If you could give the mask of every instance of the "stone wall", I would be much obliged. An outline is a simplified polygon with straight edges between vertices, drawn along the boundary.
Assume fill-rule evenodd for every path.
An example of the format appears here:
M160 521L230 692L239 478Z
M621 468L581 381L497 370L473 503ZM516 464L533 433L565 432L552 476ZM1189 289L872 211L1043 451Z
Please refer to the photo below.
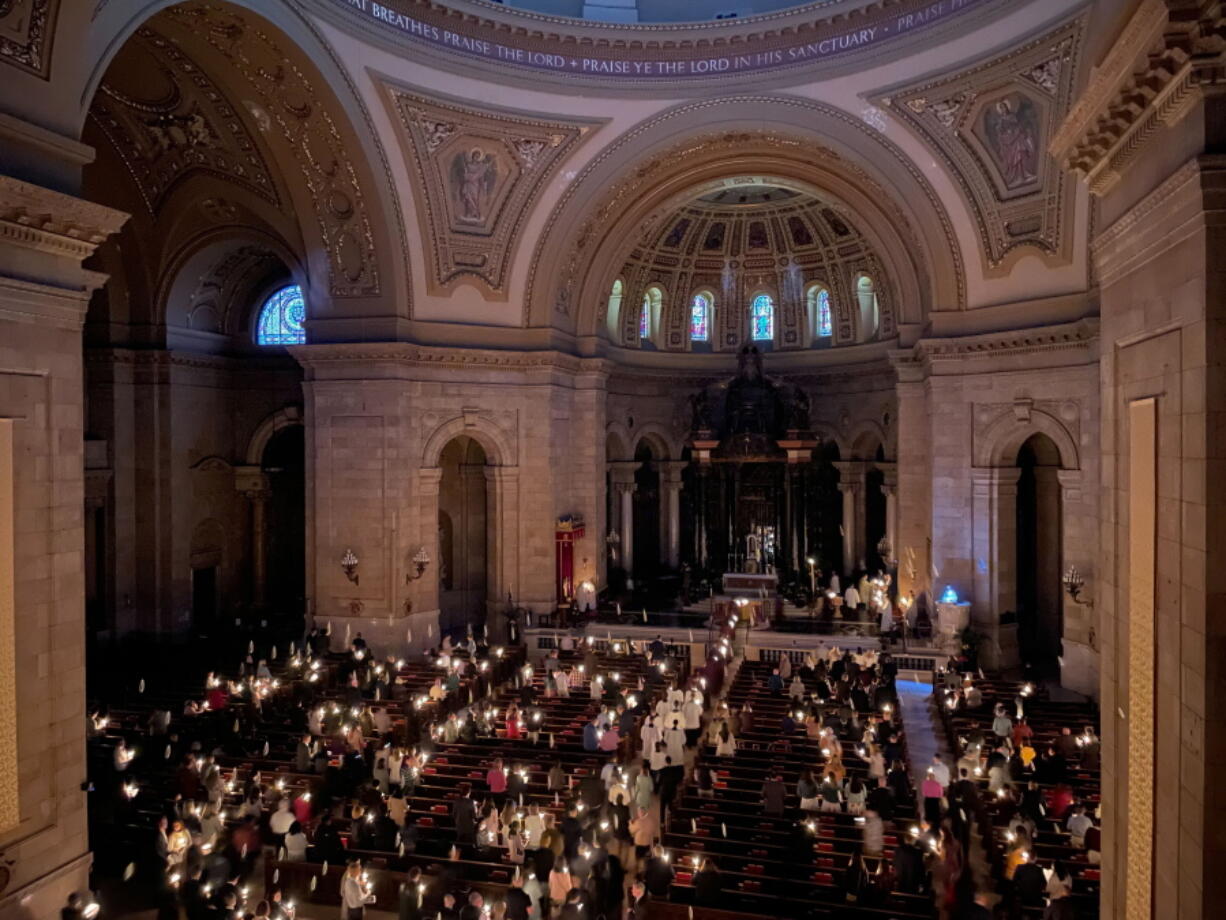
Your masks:
M182 632L191 627L192 582L193 552L205 548L217 556L219 612L224 615L251 602L251 508L235 472L246 463L253 436L265 421L280 410L301 405L300 369L289 358L228 358L158 350L107 349L90 351L87 358L89 393L88 426L91 436L106 443L111 488L105 504L112 551L106 575L112 585L107 622L114 631Z
M1220 546L1226 448L1221 433L1222 356L1226 345L1220 332L1226 285L1215 260L1226 243L1221 228L1226 175L1216 157L1191 158L1159 182L1151 169L1140 169L1110 194L1128 203L1093 244L1102 283L1102 482L1099 592L1103 740L1104 916L1133 916L1151 899L1169 917L1211 916L1224 888L1217 868L1225 849L1226 799L1210 772L1226 742L1222 663L1226 637L1218 611L1223 589L1212 550ZM1155 398L1157 408L1155 576L1144 597L1137 596L1129 560L1134 534L1130 515L1129 407L1135 400Z
M406 643L411 629L415 647L437 637L439 456L450 441L461 434L477 441L486 453L486 514L489 525L486 595L493 636L508 601L542 611L554 604L554 530L560 515L582 515L587 531L575 549L579 579L599 576L598 536L604 532L603 413L604 362L566 358L555 353L514 354L371 345L367 346L299 346L292 351L306 369L309 504L308 516L315 575L310 587L316 621L348 622L352 629ZM349 581L338 562L348 548L360 558L357 582ZM431 560L425 575L415 579L414 557L423 547Z
M0 633L13 647L0 651L0 723L6 727L3 757L17 770L0 770L0 850L13 876L0 896L0 919L53 916L71 890L85 887L89 865L85 792L84 501L83 379L81 353L81 327L89 295L105 278L80 268L81 261L123 222L123 214L0 176L0 417L11 420L13 505L0 511L13 517L13 558L0 561L0 570L12 578L11 603L0 604L0 616L9 620Z

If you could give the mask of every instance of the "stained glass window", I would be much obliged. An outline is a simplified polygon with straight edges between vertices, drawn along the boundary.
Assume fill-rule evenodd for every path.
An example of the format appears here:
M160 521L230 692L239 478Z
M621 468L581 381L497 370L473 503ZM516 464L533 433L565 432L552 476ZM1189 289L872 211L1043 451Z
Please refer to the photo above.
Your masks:
M645 294L643 300L640 313L639 326L639 335L640 339L645 341L650 339L651 325L651 299L650 294Z
M827 337L832 336L832 323L829 292L824 289L819 289L817 296L816 330L819 337Z
M774 339L774 307L773 300L768 294L760 294L752 300L751 313L751 336L754 341L769 341Z
M705 342L709 340L709 329L711 309L711 297L704 293L698 293L692 299L690 322L690 335L691 341Z
M289 285L278 290L267 299L261 308L258 320L256 342L261 345L284 345L303 344L307 341L304 327L305 313L305 302L302 290L298 285Z

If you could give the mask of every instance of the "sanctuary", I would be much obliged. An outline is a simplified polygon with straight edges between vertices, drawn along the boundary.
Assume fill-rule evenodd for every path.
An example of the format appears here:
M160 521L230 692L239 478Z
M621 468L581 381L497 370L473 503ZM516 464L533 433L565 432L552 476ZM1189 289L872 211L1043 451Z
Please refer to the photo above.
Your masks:
M1208 0L0 0L0 920L158 915L231 920L438 918L731 920L735 918L1202 918L1221 914L1226 793L1212 769L1226 742L1216 551L1226 453L1215 216L1226 184L1226 8Z

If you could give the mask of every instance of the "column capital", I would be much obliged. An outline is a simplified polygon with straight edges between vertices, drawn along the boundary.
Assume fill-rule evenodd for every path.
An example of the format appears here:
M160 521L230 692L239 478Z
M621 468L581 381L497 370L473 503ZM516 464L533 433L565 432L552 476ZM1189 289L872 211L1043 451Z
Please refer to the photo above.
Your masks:
M657 461L656 465L660 473L662 484L676 488L681 488L681 479L683 472L689 465L688 461L680 460L669 460L665 461Z
M849 461L835 461L831 463L839 474L839 480L838 487L841 492L855 492L864 486L867 473L867 466L864 461L853 460Z
M261 492L265 498L270 490L270 483L268 477L259 466L235 466L234 471L234 481L236 491L243 493L246 497L254 499Z
M425 495L437 495L439 490L443 470L439 467L428 467L426 468L420 468L417 472L419 493Z
M498 485L503 485L518 484L519 472L518 466L486 466L484 469L484 475L487 483L492 483Z
M607 468L612 481L615 485L626 484L626 483L633 484L634 480L634 475L640 468L642 464L637 461L615 461L608 463Z
M971 472L972 483L975 490L994 490L999 494L1015 493L1021 473L1021 469L1017 467L972 467Z

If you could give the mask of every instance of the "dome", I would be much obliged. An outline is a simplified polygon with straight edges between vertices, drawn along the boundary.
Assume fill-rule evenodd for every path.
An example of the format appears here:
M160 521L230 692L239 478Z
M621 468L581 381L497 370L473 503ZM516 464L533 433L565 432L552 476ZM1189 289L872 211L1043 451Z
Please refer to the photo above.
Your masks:
M738 179L705 191L664 214L634 245L615 282L621 303L660 313L646 321L633 309L610 309L610 337L624 345L671 351L698 350L731 351L750 341L771 351L866 343L878 337L878 299L888 287L877 254L852 215L839 205L765 179ZM695 309L709 309L707 338L694 342L687 322ZM767 309L765 297L773 314L767 326L755 326L751 312ZM706 304L696 304L695 297L707 298Z

